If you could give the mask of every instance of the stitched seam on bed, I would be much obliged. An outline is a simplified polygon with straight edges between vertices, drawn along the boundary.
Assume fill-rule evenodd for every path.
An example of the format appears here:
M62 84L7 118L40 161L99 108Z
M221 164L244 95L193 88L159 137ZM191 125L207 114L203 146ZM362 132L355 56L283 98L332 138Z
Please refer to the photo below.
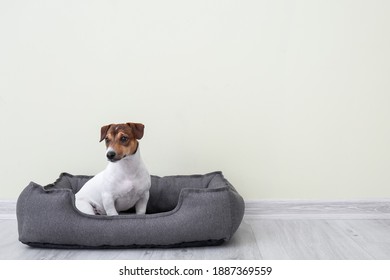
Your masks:
M223 177L223 179L225 183L227 188L228 188L227 197L229 205L229 210L230 217L229 221L230 221L229 231L229 235L228 240L232 237L233 227L233 218L232 209L231 196L230 191L231 193L230 185L226 178Z

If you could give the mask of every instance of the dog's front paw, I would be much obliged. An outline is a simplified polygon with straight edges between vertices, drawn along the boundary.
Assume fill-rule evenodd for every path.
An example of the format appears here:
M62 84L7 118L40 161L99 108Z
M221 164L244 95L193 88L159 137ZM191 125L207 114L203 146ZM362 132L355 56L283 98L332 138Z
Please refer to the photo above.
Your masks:
M107 216L114 216L118 215L118 212L114 210L115 211L107 211Z

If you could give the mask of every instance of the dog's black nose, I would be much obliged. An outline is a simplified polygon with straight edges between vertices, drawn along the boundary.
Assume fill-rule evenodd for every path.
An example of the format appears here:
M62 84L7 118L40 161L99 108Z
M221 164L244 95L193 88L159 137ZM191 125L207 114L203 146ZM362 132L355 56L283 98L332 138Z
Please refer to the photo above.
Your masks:
M115 159L114 158L116 155L117 154L113 151L108 151L106 155L109 160Z

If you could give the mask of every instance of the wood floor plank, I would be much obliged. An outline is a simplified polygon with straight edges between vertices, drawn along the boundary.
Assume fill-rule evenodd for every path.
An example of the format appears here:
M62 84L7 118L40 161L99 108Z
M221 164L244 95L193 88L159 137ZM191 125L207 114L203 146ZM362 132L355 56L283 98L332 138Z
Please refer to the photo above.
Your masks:
M288 246L292 241L292 236L284 233L284 230L280 223L274 220L257 220L251 219L251 225L254 235L256 239L256 243L260 253L263 259L284 260L290 259L289 251Z
M356 220L352 221L348 220L338 220L340 221L335 221L334 226L338 227L343 234L350 237L354 242L370 255L373 259L382 260L390 260L390 220Z
M328 225L333 221L319 220L259 220L257 221L253 220L252 224L255 234L260 252L265 259L285 259L306 260L310 259L315 260L350 259L371 259L371 255L367 254L362 248L358 246L348 237L339 233Z

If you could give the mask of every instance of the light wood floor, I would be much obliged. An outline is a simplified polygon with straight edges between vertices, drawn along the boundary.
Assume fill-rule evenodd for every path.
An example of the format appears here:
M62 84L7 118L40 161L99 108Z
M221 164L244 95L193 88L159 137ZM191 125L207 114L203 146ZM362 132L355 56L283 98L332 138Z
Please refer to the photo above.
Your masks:
M390 259L390 199L377 201L318 202L292 201L265 201L247 202L247 209L242 224L230 242L223 244L222 246L178 249L137 249L93 250L72 250L40 249L28 247L18 241L17 226L14 209L14 203L10 202L0 203L0 259L139 259L194 259L198 260L207 259L269 259L274 260L285 259L308 260L349 259L355 260L378 259Z

